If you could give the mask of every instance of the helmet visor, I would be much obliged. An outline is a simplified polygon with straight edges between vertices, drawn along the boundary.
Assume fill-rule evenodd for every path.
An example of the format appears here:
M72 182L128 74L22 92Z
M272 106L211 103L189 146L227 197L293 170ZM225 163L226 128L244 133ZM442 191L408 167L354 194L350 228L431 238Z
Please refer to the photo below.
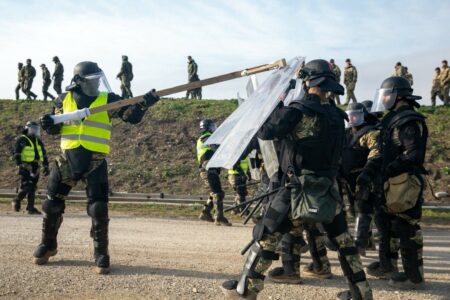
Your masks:
M28 134L35 137L40 137L40 127L37 125L28 125L26 126L27 132Z
M78 84L82 90L85 95L89 96L97 96L102 92L104 92L111 93L112 91L110 87L109 83L104 73L102 71L97 73L86 75L88 76L80 77Z
M397 96L397 92L393 91L394 90L390 88L388 89L383 89L383 88L377 90L374 98L373 103L371 110L371 112L384 112L385 110L389 110L394 106Z
M362 125L364 122L364 112L361 108L361 110L347 110L346 112L348 116L349 120L350 121L345 120L345 127L347 128L356 127Z

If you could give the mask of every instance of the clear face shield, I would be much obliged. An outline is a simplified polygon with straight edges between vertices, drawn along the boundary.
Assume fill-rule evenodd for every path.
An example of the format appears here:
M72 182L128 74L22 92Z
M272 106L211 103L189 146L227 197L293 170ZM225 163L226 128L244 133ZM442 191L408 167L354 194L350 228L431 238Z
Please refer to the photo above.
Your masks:
M364 122L364 112L361 108L361 110L347 110L346 112L348 116L349 120L350 121L345 120L345 128L350 128L359 126L363 124Z
M77 84L79 85L85 95L93 97L93 96L97 96L102 92L111 93L112 91L108 81L103 71L96 73L85 76L78 79Z
M216 123L212 123L209 127L209 129L211 132L215 132L217 130L217 126Z
M28 135L36 137L40 137L40 126L38 125L27 125L26 127Z
M375 113L376 112L383 112L387 110L390 110L394 106L397 96L397 92L396 92L391 89L378 89L376 92L371 110L371 112Z

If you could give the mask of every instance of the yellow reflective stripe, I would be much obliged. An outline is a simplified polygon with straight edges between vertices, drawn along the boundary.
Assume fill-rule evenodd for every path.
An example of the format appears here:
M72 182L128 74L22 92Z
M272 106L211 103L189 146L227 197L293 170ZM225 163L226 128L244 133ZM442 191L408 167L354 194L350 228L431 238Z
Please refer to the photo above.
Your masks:
M86 141L103 144L108 145L110 144L110 141L107 139L91 136L83 134L79 135L67 134L68 135L65 134L61 136L61 140L75 141L79 140Z
M97 122L89 120L85 120L83 123L83 125L93 127L104 129L110 131L112 130L112 126L108 124Z

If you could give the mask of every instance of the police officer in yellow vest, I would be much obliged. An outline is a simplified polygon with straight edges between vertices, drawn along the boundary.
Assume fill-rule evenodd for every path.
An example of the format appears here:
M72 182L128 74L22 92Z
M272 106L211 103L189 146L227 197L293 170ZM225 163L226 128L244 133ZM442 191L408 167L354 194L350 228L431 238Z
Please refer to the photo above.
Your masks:
M26 209L29 214L41 214L34 206L35 198L35 194L40 173L40 164L44 166L43 173L46 177L49 174L48 161L43 143L40 139L40 127L38 123L32 121L27 123L21 135L17 138L14 149L14 159L17 166L21 182L18 194L14 201L12 202L13 210L19 213L21 205L21 201L27 196L28 203Z
M247 173L249 169L249 164L247 156L246 158L241 160L238 164L236 164L234 168L228 171L228 180L233 189L236 193L235 200L235 204L242 203L246 201L246 197L248 194L246 183L247 185ZM233 213L239 213L243 209L242 207L236 209Z
M110 140L112 128L111 118L118 117L124 121L133 124L139 123L149 107L158 101L158 97L153 90L144 96L145 102L124 107L114 111L97 113L78 121L69 121L62 124L55 124L50 114L44 115L41 119L42 128L49 134L60 134L62 155L58 156L52 166L47 188L47 198L41 206L44 212L42 240L34 253L35 263L39 265L47 263L48 259L57 254L57 234L63 219L65 204L64 199L80 179L85 183L88 202L87 207L87 213L92 219L91 236L94 242L94 254L97 273L102 274L110 273L110 262L108 250L108 226L109 222L108 209L108 175L106 157L110 152ZM59 95L54 101L53 114L67 113L87 107L92 108L121 100L121 97L111 92L106 77L96 63L87 61L77 64L74 69L74 75L70 86L66 87L67 92Z
M222 189L219 174L220 176L220 169L214 168L206 169L206 166L217 148L217 145L206 145L204 144L216 129L216 125L215 122L209 119L205 119L200 122L200 127L201 131L200 136L197 140L197 157L199 165L200 176L211 191L209 198L204 206L200 215L199 219L210 222L213 222L217 225L231 226L232 225L223 214L223 206L224 192ZM215 215L213 219L211 212L214 207L215 204Z

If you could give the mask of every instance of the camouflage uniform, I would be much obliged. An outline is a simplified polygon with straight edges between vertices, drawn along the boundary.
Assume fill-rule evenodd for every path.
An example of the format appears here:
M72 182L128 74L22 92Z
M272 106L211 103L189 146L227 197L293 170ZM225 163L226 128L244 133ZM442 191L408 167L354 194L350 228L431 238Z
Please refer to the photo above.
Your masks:
M248 194L246 183L247 185L247 178L246 174L248 170L248 159L246 159L241 161L241 164L233 169L228 171L228 181L231 186L236 193L234 203L238 204L242 203L246 201L246 197ZM241 209L237 208L233 213L238 213Z
M408 73L407 68L405 68L406 69L405 80L406 78L412 87L413 85L413 76L409 71Z
M346 92L347 92L345 105L346 105L352 100L353 102L357 102L356 96L355 96L354 92L357 80L357 71L355 67L351 64L350 64L345 67L344 72L344 83L346 87Z
M125 98L132 98L133 96L132 92L131 91L131 82L133 79L132 65L129 61L128 63L128 58L124 57L120 71L117 75L117 78L120 78L121 82L121 86L120 86L122 93L122 97Z
M31 96L32 98L33 96L34 100L38 97L31 90L34 78L36 75L36 71L34 67L33 67L31 63L26 65L22 68L21 73L23 80L23 91L27 96L26 100L31 100Z
M341 71L339 67L335 64L332 64L332 70L336 77L336 81L339 82L340 82L341 76ZM340 105L340 99L339 95L335 93L329 92L327 97L328 97L335 101L336 104Z
M42 69L43 83L42 92L44 97L43 100L46 101L47 101L47 97L50 97L53 101L55 98L52 94L48 92L48 89L52 81L51 81L50 77L50 73L49 71L45 65L41 65Z
M200 80L197 73L198 71L198 66L195 61L192 58L188 63L188 81L189 83L193 82L198 81ZM189 95L191 95L193 99L197 99L201 100L202 98L202 88L200 87L195 89L189 90L186 93L186 99L189 99Z
M54 81L53 86L54 89L58 95L62 93L62 87L61 87L63 79L64 68L60 61L58 60L55 64L55 69L53 73L52 77Z
M441 89L444 99L444 105L450 105L450 94L449 96L450 90L450 69L448 66L444 66L441 68L440 81L441 85Z
M19 64L18 69L18 83L15 89L16 100L19 100L20 96L20 90L24 89L23 88L23 80L22 73L23 65L21 64Z
M431 98L432 106L435 106L436 104L436 97L439 97L443 102L443 98L444 99L441 91L440 76L440 69L436 70L436 71L432 81Z
M394 71L392 75L393 76L401 77L406 78L406 73L407 75L406 68L404 66L400 65L397 64L394 68Z

